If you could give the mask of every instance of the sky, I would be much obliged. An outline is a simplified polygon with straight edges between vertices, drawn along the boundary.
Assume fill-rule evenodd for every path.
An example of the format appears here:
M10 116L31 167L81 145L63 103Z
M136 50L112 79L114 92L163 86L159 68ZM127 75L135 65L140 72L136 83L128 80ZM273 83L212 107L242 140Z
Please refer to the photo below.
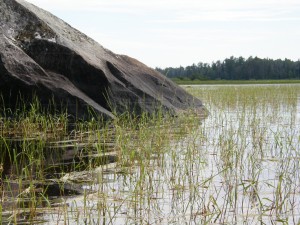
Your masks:
M158 67L163 68L185 66L200 62L210 63L219 60L223 60L231 56L248 58L248 56L277 59L289 59L296 60L300 59L300 0L294 0L158 0L47 0L26 0L52 13L91 37L105 47L118 54L124 54L135 58L153 68Z

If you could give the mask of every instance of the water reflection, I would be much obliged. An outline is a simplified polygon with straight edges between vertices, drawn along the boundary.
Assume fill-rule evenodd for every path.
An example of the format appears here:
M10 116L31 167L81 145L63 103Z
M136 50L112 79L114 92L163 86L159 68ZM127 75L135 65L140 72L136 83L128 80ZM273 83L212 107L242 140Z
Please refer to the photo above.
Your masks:
M85 148L75 148L66 144L63 153L53 159L53 166L64 162L66 170L70 172L59 177L68 181L84 180L78 187L82 194L67 196L58 205L54 204L37 218L50 224L63 224L67 221L71 224L201 224L209 223L224 224L249 224L253 223L272 224L280 223L287 224L297 224L300 220L300 166L299 162L300 156L299 142L300 130L299 124L300 88L291 93L288 86L275 85L276 91L272 90L270 85L265 86L261 85L257 88L241 86L229 87L225 86L189 87L194 93L206 102L211 114L202 124L197 119L175 125L168 134L168 144L161 148L160 139L150 137L160 132L161 139L165 138L166 129L151 128L146 142L143 135L138 138L125 130L123 137L117 136L106 149L111 149L109 156L105 155L106 163L100 164L87 171L78 171L74 174L66 165L71 165L75 157L87 165L94 160L90 157L99 154L92 146L86 155L81 154ZM124 148L130 149L127 160L117 158ZM60 171L51 170L50 174L61 174ZM176 135L183 131L189 131L183 135ZM50 149L57 151L53 145ZM58 142L57 148L63 144Z

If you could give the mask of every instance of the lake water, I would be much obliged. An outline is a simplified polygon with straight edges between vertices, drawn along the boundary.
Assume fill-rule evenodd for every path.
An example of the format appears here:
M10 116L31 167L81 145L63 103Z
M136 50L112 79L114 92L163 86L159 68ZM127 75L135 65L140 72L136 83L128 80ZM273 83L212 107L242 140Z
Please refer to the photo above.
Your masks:
M144 140L143 135L126 139L124 143L115 140L114 146L116 151L123 146L133 148L132 152L139 152L140 156L128 165L115 162L95 168L92 175L85 173L78 176L86 176L94 181L79 184L85 194L68 197L57 197L52 205L42 209L38 217L45 224L278 224L300 224L300 84L294 85L226 85L184 86L185 89L201 99L211 113L204 121L194 117L173 123L172 128L166 128L152 127ZM169 138L166 142L159 139L160 134L163 139ZM153 137L158 131L162 133Z

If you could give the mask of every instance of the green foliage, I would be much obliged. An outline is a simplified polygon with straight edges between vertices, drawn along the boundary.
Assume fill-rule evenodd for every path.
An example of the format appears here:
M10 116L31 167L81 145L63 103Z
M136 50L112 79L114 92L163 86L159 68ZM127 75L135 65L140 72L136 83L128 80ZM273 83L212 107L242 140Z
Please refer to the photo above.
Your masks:
M164 74L170 78L174 78L194 80L248 80L255 79L259 80L262 79L266 80L271 79L300 79L300 61L292 61L288 59L283 60L279 59L275 60L266 58L267 59L263 59L256 57L250 57L246 59L242 57L236 58L232 56L223 61L219 61L213 62L211 64L199 62L198 64L192 64L191 66L183 67L181 66L176 68L170 67L164 69L156 68L156 70Z

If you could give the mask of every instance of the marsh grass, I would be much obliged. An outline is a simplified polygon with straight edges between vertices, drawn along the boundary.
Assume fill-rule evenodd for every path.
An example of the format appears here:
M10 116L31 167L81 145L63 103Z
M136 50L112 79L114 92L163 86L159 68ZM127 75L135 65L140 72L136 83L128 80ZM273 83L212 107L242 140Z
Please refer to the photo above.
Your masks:
M99 118L86 121L77 121L70 131L67 114L47 115L39 114L37 105L19 117L10 118L1 116L1 151L1 212L0 221L4 224L12 223L75 224L300 224L300 178L299 169L300 149L300 89L298 84L293 85L221 86L185 86L186 90L203 100L210 113L209 117L203 120L191 113L182 115L177 118L160 113L153 115L142 115L137 119L126 113L109 123L99 122ZM6 161L10 162L9 169Z
M256 79L250 80L198 80L182 79L178 79L174 78L173 81L180 85L240 85L259 84L299 84L300 82L300 80L299 79L295 79L279 80L280 79L274 80L254 80Z

